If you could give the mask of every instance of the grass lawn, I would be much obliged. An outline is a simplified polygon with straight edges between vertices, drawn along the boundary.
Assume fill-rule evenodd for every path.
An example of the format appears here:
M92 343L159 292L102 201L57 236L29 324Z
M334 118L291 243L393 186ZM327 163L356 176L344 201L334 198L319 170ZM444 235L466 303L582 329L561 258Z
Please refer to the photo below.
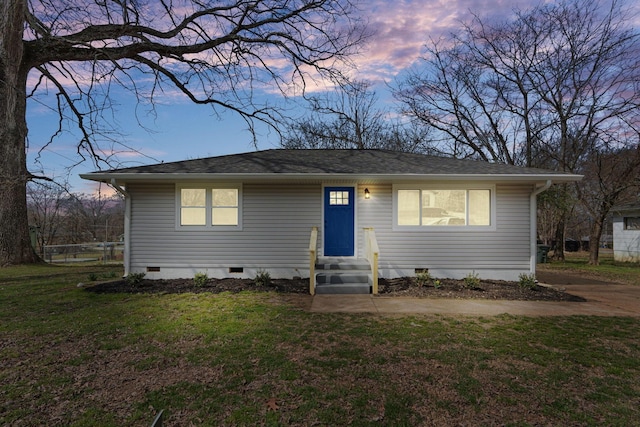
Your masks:
M104 278L122 273L113 266L30 266L0 270L0 425L148 426L158 410L165 409L165 426L274 425L353 425L357 426L474 425L532 426L537 425L637 425L640 415L640 319L593 317L530 317L504 316L481 318L437 316L384 316L365 314L320 314L305 312L293 298L272 293L137 295L96 295L75 286L80 281L86 282L89 274Z

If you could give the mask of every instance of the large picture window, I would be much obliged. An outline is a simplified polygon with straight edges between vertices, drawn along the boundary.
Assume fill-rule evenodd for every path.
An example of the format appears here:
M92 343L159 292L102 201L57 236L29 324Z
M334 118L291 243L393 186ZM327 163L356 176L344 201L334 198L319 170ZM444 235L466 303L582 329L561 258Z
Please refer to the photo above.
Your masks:
M180 186L177 190L177 202L178 226L186 228L198 227L229 227L236 228L240 226L240 186L233 185L215 186L197 186Z
M492 226L492 199L494 190L490 188L399 188L395 189L396 220L396 226L459 227L485 227Z

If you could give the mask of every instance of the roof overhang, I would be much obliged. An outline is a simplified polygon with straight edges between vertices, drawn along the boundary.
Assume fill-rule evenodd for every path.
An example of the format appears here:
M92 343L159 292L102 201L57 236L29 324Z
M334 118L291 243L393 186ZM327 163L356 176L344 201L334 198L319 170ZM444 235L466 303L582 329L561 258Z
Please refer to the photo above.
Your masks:
M619 215L632 214L640 213L640 205L636 206L620 207L615 207L611 209L612 212L615 216L615 214Z
M333 181L382 182L450 181L480 181L534 183L550 181L554 183L564 183L582 180L582 175L564 174L385 174L381 175L375 174L368 174L364 175L354 174L267 174L181 173L172 174L168 173L155 174L151 173L122 173L94 172L80 175L83 179L110 183L114 180L119 183L134 182L173 182L196 181L231 181L254 182L290 182Z

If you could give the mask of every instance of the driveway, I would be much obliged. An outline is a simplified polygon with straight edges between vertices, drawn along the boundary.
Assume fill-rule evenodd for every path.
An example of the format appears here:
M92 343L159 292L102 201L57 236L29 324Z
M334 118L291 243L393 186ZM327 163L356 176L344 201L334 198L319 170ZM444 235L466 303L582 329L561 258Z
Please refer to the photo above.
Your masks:
M490 316L502 314L537 316L560 316L579 315L640 317L640 286L614 284L576 275L551 272L541 272L537 275L541 283L545 284L584 298L587 302L561 302L489 300L473 299L464 300L456 299L429 299L390 297L366 295L314 295L310 310L314 312L339 312L393 314L433 314L479 316Z
M589 302L595 302L604 308L608 308L613 313L625 312L634 313L628 315L640 316L640 286L624 285L613 283L573 274L558 272L539 271L537 276L541 283L545 283L571 294L583 297Z

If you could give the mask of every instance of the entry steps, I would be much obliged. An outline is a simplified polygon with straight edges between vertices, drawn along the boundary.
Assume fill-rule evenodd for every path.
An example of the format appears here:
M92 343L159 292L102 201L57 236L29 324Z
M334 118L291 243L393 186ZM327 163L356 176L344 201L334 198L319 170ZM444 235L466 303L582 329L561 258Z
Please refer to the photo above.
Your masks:
M370 294L372 281L370 264L367 260L363 259L336 257L319 257L316 263L316 294Z

